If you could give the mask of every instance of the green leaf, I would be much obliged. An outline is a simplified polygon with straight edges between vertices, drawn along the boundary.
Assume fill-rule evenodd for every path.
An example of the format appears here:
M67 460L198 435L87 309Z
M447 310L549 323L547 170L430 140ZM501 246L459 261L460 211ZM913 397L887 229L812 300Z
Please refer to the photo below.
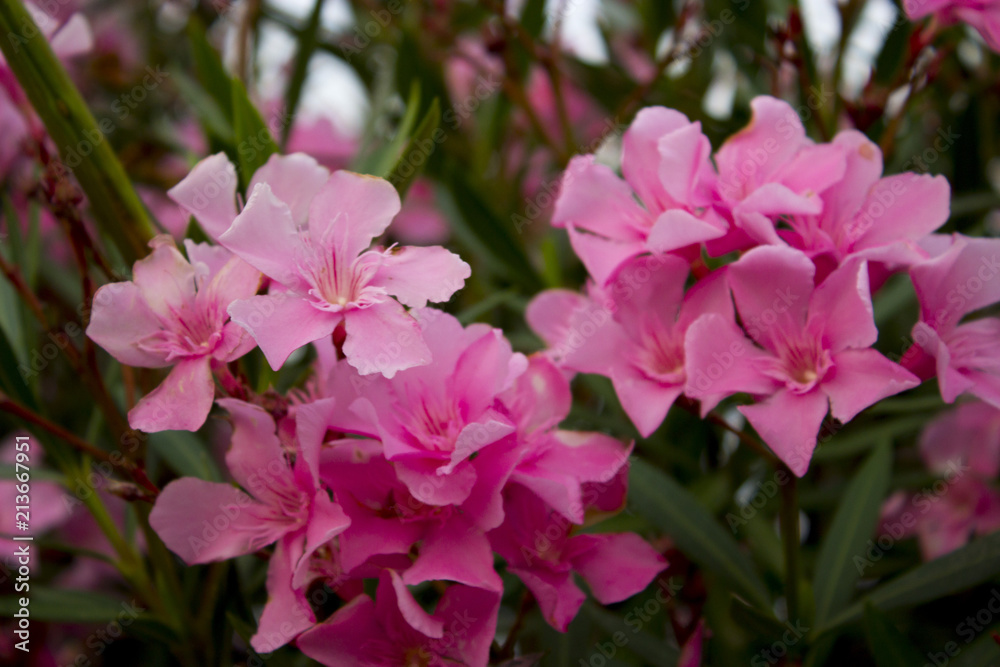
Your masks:
M888 492L892 463L892 450L888 442L882 442L874 451L843 492L843 500L835 514L828 533L823 540L816 563L814 582L816 602L815 622L821 625L844 607L851 597L860 574L854 562L854 556L864 553L866 542L872 536L878 523L882 501Z
M225 118L232 119L234 115L233 99L230 92L230 82L231 78L224 66L218 53L208 40L204 26L198 18L194 17L188 23L187 30L191 46L196 76L202 87L215 101Z
M441 114L439 101L434 99L430 107L404 148L400 157L386 177L396 188L402 199L419 174L444 134L440 128Z
M298 34L298 47L285 96L285 102L284 109L289 118L294 117L300 99L303 86L307 76L309 62L318 45L318 33L321 23L322 10L325 0L314 0L313 9L305 26ZM292 125L291 121L284 124L281 134L281 142L282 146L286 145Z
M47 40L38 38L40 31L20 0L0 0L0 34L7 36L0 40L0 49L58 149L63 165L71 169L87 197L91 211L99 229L113 241L127 261L132 261L146 255L147 242L156 234L151 219L106 137L108 119L102 120L100 127Z
M611 638L617 633L622 633L627 637L625 647L651 667L675 667L679 659L679 651L668 645L663 638L658 638L640 628L625 623L621 617L588 601L583 607L583 612L597 624Z
M38 621L69 623L107 623L117 619L121 613L122 618L134 618L145 611L141 606L134 606L129 602L119 600L89 591L64 589L53 589L31 585L28 609L31 620ZM10 617L20 609L19 595L0 597L0 617Z
M725 579L737 592L762 609L770 609L770 602L764 585L750 564L750 558L742 552L730 533L723 529L706 509L696 501L686 489L661 471L641 459L634 459L631 466L629 492L632 508L675 541L679 549L699 565Z
M382 176L389 174L397 163L409 139L410 134L417 121L420 105L421 93L419 82L414 82L410 89L404 116L398 124L391 141L374 149L370 152L362 150L359 158L351 165L352 169L360 173ZM384 108L388 103L383 101L379 106Z
M917 667L925 663L924 656L914 648L912 642L896 628L886 616L870 604L866 604L864 612L865 630L869 646L876 663L877 667Z
M47 468L32 466L30 471L31 481L46 481L61 484L65 484L65 476L58 472ZM0 463L0 480L12 480L16 478L17 468L16 463Z
M543 280L529 260L522 246L515 238L515 221L507 222L495 213L484 198L472 185L464 168L453 162L446 171L444 181L450 184L450 192L458 215L453 221L456 225L456 231L459 235L466 234L474 238L478 249L485 253L485 258L495 270L512 282L519 284L527 291L533 293L543 288Z
M150 434L148 443L151 450L161 457L175 472L183 476L189 476L211 481L222 481L223 477L209 453L208 449L193 433L182 431L164 431Z
M949 665L949 667L995 667L1000 659L1000 646L994 636L996 633L1000 633L1000 626L995 625L991 628L987 628L982 635L966 647L962 647L959 653ZM959 647L949 647L947 644L941 648L946 652L951 648L955 649ZM970 639L966 639L967 644Z
M233 78L231 83L235 141L238 164L240 169L241 182L245 188L258 168L262 166L272 154L277 153L279 149L259 112L250 100L242 83Z
M27 365L19 364L17 355L2 331L0 331L0 390L23 405L32 409L37 409L37 403L30 387L27 383L37 377L39 372Z
M226 146L233 144L233 130L230 119L220 107L216 98L204 90L200 84L178 70L173 72L174 82L182 96L193 109L207 137L223 142Z
M782 623L772 615L763 612L735 596L732 596L730 606L733 618L738 624L751 632L759 639L769 640L780 638L788 629L786 625Z
M817 627L813 634L817 637L841 626L857 621L862 617L864 605L870 603L883 612L912 606L954 594L985 582L1000 574L1000 531L976 540L960 549L918 566L906 573L882 585L823 625Z

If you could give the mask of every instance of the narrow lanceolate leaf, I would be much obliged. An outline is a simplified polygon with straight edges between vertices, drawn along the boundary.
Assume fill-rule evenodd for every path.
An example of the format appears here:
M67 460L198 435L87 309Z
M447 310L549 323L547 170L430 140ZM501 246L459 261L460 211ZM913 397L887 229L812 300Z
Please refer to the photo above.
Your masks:
M760 578L750 565L751 559L741 551L735 540L695 498L679 484L649 463L637 459L632 462L629 491L631 507L672 539L680 550L702 567L725 579L738 593L762 609L770 609L767 592Z
M250 100L242 83L236 79L231 81L235 141L241 184L246 187L256 170L265 163L270 156L279 150L267 125L256 108ZM291 120L286 118L287 123Z
M1000 574L1000 531L976 540L960 549L919 566L879 587L823 625L818 624L813 636L819 636L839 627L857 621L862 617L864 605L870 603L883 612L916 605L954 594L985 582Z
M87 196L90 208L100 230L113 240L125 259L131 262L145 255L147 242L155 233L150 217L106 138L106 133L111 129L97 123L66 71L20 0L0 0L0 34L5 36L0 42L0 49L56 145L63 165L71 169Z
M877 525L882 502L887 493L891 474L892 452L889 444L885 442L877 447L860 470L846 487L841 504L834 516L830 529L822 543L816 564L814 582L816 605L816 623L821 625L842 609L849 601L860 574L854 558L864 553L866 543L871 537Z
M295 115L307 75L309 62L318 45L318 37L324 0L314 0L313 8L307 23L298 35L298 47L289 81L285 95L285 111L290 118ZM283 126L281 134L281 145L286 146L292 125L289 121Z
M400 197L404 197L409 188L419 174L437 145L444 137L443 131L440 127L441 115L439 100L434 99L430 107L404 148L397 162L385 177L399 190Z
M617 633L627 638L626 648L651 667L675 667L679 659L679 651L666 643L665 639L654 636L642 628L638 629L633 625L626 624L621 617L588 601L582 608L583 612L599 626L608 637L613 637Z
M910 640L897 629L887 617L869 604L864 609L865 630L871 652L875 660L877 667L912 667L924 664L924 656L914 648Z
M121 613L124 618L135 618L145 611L141 604L130 601L123 601L100 595L89 591L45 588L31 585L29 610L31 619L37 621L73 623L107 623L117 619ZM0 597L0 616L10 618L19 608L18 595Z

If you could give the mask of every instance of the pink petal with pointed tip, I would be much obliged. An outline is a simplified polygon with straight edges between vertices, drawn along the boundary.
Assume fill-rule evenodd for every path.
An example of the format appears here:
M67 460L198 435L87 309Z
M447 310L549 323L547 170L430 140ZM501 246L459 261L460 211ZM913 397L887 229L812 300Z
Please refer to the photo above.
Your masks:
M177 363L161 384L150 393L143 397L128 413L130 427L149 433L167 430L179 430L196 431L203 425L211 409L215 389L209 359L205 357L186 358Z
M628 185L606 166L595 162L593 156L577 156L572 159L563 177L560 190L552 217L552 225L556 227L577 227L611 239L623 241L642 241L651 215L637 204Z
M662 253L675 251L687 247L723 237L728 230L713 224L707 220L699 218L681 209L670 209L661 214L654 223L650 231L646 246L654 253Z
M736 306L744 326L752 338L765 347L774 351L786 336L800 332L805 325L809 303L813 293L813 277L816 269L810 259L800 251L785 247L768 246L752 249L728 268L729 280Z
M349 262L370 246L372 240L382 234L400 209L401 205L398 193L389 182L381 178L344 171L335 171L313 200L309 213L309 230L314 243L328 238L339 259Z
M454 293L461 289L471 274L471 267L457 255L439 246L431 247L404 246L387 252L383 257L382 263L370 284L383 287L403 304L412 308L426 307L428 301L438 303L448 301Z
M320 310L313 307L303 298L287 292L274 295L259 295L233 302L228 309L231 319L251 334L266 357L272 369L279 370L292 352L313 341L331 335L342 318L340 314Z
M184 179L168 191L168 196L195 217L202 228L212 239L218 239L230 226L237 215L236 199L237 177L235 168L223 151L201 160Z
M789 390L782 388L762 402L738 408L777 456L787 465L796 476L801 477L806 473L817 442L817 436L822 422L828 411L828 399L818 388L804 394L795 394Z
M660 571L667 567L666 559L635 533L619 533L621 534L579 535L571 538L572 548L577 548L578 542L589 546L573 559L573 567L586 581L596 599L604 605L622 601L644 590Z
M820 386L821 390L829 396L832 415L842 423L846 423L863 410L886 397L891 396L919 385L920 381L916 376L872 349L860 349L858 350L846 350L833 355L834 371L832 378L828 375Z
M267 183L276 197L288 205L295 223L300 228L305 226L312 201L328 180L330 174L329 170L322 166L312 157L304 153L294 153L286 155L275 153L270 156L265 164L256 171L247 188L247 192L252 192L257 183Z
M260 506L243 492L229 484L215 483L189 477L172 481L163 488L150 514L150 524L167 546L189 565L224 560L248 553L256 549L259 541L265 545L278 539L281 532L274 529L266 530L253 514L253 508Z
M410 585L436 580L453 581L492 591L502 591L502 581L493 567L493 553L486 537L480 530L454 517L426 535L420 548L418 557L412 566L403 573L402 580Z
M140 340L162 329L160 320L147 304L140 289L132 282L120 282L101 286L94 295L90 321L85 334L120 362L129 366L157 368L169 365L163 354L154 354L141 349L137 344Z
M815 291L809 304L809 324L823 333L824 347L832 352L838 352L847 348L867 348L874 344L879 336L873 319L874 314L866 262L854 260L847 262L830 274Z
M344 319L347 337L342 348L349 364L358 370L361 375L380 373L387 378L392 378L397 372L418 366L428 365L431 361L431 355L418 324L402 306L393 300L387 300L366 308L352 310L344 314Z
M298 265L301 259L308 255L309 250L305 245L295 224L289 206L275 196L268 184L259 182L252 191L246 204L229 229L219 237L220 243L266 275L290 288L306 291L310 286L299 273Z

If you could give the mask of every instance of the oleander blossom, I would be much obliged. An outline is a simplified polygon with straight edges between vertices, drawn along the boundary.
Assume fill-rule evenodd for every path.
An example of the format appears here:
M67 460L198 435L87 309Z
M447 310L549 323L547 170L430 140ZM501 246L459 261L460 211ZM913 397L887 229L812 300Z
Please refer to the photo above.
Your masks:
M687 329L698 317L712 312L732 320L733 310L723 270L714 271L685 292L689 272L687 263L673 255L650 255L630 258L618 268L603 289L590 283L586 296L566 290L549 290L536 297L525 311L528 323L549 347L548 354L563 368L574 372L599 374L610 378L623 408L643 437L651 435L662 422L669 409L683 392L687 379L684 366L684 342ZM706 412L718 402L719 397L703 396L702 401Z
M842 178L821 193L822 209L818 214L797 214L784 217L790 229L779 229L778 234L783 240L807 253L820 269L830 270L852 257L861 257L891 270L909 266L929 257L918 242L946 222L949 215L950 186L944 177L909 172L882 177L883 162L880 148L855 129L839 132L830 145L841 151L846 161L846 170Z
M267 182L256 183L245 206L219 241L277 283L268 293L233 302L229 310L231 317L252 334L274 370L280 368L290 353L308 343L330 336L342 323L346 336L342 350L349 363L362 374L380 373L390 378L398 371L430 363L430 351L410 310L423 308L429 301L443 302L464 285L472 270L458 256L441 247L398 247L369 249L372 240L384 232L400 208L399 196L390 183L379 178L342 171L334 172L307 205L300 197L298 212Z
M930 377L936 374L942 398L949 404L967 392L1000 409L1000 317L985 317L963 321L969 314L1000 302L1000 239L970 238L955 234L949 248L939 255L912 267L910 274L920 305L920 319L912 330L916 354L907 353L907 362L921 377Z
M312 611L302 598L284 594L293 589L293 581L305 577L313 555L349 526L350 520L319 479L319 446L314 440L290 453L282 446L273 417L262 408L234 399L223 399L218 402L229 412L233 425L232 444L226 456L227 467L241 489L226 483L211 482L195 478L182 478L169 483L160 494L150 515L150 524L167 546L189 565L218 561L254 552L277 543L269 565L268 582L269 598L252 643L258 651L271 651L287 642L316 622Z
M128 414L131 427L149 432L168 430L196 430L202 426L210 411L214 396L213 367L238 359L256 346L253 339L228 316L227 309L235 300L249 297L256 293L261 279L258 271L223 248L185 241L187 260L178 250L169 236L161 235L151 240L152 254L134 264L132 281L104 285L95 293L87 335L121 363L129 366L153 368L173 366L168 376L155 390L143 397Z
M972 535L986 535L1000 529L1000 491L996 487L995 481L1000 470L1000 410L986 403L972 400L939 415L925 426L918 440L920 455L928 471L939 477L934 484L914 493L898 492L889 498L883 506L883 532L897 538L916 535L924 560L931 560L956 550L968 543Z
M763 246L750 251L728 268L729 281L737 311L748 339L734 322L714 313L701 316L689 327L684 344L688 383L684 393L696 397L745 392L758 397L758 402L738 408L772 449L798 477L807 471L822 422L828 411L843 424L877 401L918 385L918 378L871 347L879 335L874 323L866 262L854 260L833 271L818 287L814 283L816 268L805 254L787 247Z
M958 23L965 23L975 29L993 51L1000 52L1000 1L996 0L904 0L903 5L907 15L912 21L931 15L946 25Z
M653 106L641 111L624 135L621 160L623 179L590 155L575 157L570 163L563 178L552 219L552 226L566 228L575 251L599 286L603 286L622 263L634 256L650 252L679 251L725 235L729 226L711 207L715 175L710 161L711 145L698 122L691 123L680 111Z
M396 571L386 570L380 575L375 600L363 594L339 609L327 620L304 634L297 641L298 647L308 656L329 667L352 665L360 667L396 667L464 665L476 666L489 664L489 647L494 635L500 601L500 594L459 584L448 586L432 614L427 613L414 598Z

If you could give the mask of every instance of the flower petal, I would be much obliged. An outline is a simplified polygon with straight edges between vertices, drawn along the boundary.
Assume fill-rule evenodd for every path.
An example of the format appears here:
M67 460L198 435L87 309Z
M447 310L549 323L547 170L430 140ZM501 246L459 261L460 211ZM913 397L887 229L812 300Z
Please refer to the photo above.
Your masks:
M167 430L179 430L196 431L204 424L213 403L215 389L208 356L183 359L177 363L161 384L137 403L127 414L131 428L151 433Z
M454 293L461 289L471 274L471 267L457 255L439 246L429 247L406 246L388 251L383 255L382 262L370 284L383 287L405 305L412 308L423 308L429 301L438 303L448 301Z
M796 394L789 390L782 388L762 402L738 408L777 456L787 465L796 476L802 477L807 471L815 448L820 427L828 409L828 402L825 394L816 389L804 394Z
M238 180L235 167L223 151L201 160L184 179L167 192L169 197L196 218L204 231L213 239L218 239L230 227L237 215L236 194Z
M228 309L231 319L249 332L254 338L274 370L279 370L290 354L297 349L311 342L332 334L342 316L338 314L316 309L302 298L287 292L271 295L260 295L232 302Z

